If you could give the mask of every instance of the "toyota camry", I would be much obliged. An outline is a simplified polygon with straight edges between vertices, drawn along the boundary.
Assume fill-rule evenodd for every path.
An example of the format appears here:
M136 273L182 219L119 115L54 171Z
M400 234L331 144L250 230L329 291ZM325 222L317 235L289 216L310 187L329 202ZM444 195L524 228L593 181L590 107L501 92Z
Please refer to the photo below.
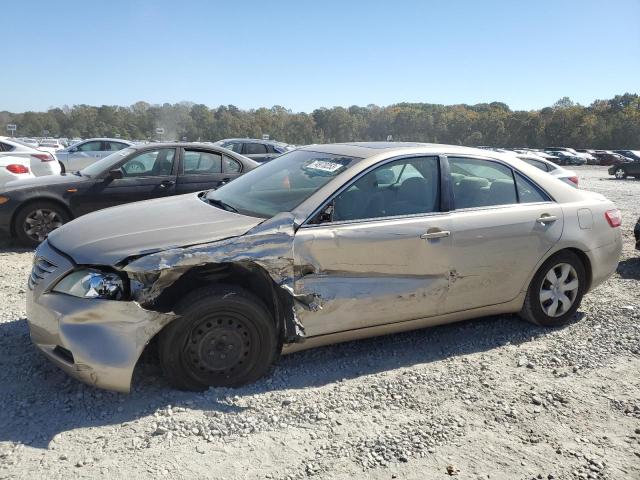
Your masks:
M602 195L575 188L518 159L495 152L454 146L400 143L355 143L307 146L285 154L218 189L124 205L85 215L51 232L37 249L27 291L28 320L32 341L55 364L78 379L103 388L128 392L134 367L146 347L153 341L167 381L176 388L198 390L213 386L238 386L265 376L279 355L317 346L497 314L519 313L524 319L547 328L572 321L584 295L614 273L621 252L620 211Z

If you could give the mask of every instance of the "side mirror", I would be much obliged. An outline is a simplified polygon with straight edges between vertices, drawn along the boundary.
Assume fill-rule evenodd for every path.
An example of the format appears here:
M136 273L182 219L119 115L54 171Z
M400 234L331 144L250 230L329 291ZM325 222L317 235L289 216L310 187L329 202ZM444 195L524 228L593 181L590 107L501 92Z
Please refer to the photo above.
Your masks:
M109 171L109 178L114 179L122 179L123 177L123 173L121 169L115 169Z
M73 147L69 149L68 152L71 153L75 153L79 150L75 147Z

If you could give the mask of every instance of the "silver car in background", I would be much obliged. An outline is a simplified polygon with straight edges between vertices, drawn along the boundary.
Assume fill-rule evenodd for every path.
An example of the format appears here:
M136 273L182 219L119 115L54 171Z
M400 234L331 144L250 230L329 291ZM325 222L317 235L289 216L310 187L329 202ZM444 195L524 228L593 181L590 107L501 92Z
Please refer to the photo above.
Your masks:
M56 155L61 165L62 173L82 170L82 169L111 154L116 151L119 151L134 144L130 141L112 138L92 138L77 143L56 152Z
M156 339L160 365L169 383L180 389L201 390L211 386L234 386L254 381L267 373L278 355L312 347L497 314L516 313L541 326L559 326L573 320L584 294L606 280L616 269L622 248L619 210L602 195L572 187L512 155L456 146L384 142L305 146L287 153L216 190L124 205L85 215L53 231L37 249L27 292L27 315L32 341L55 364L78 379L102 388L129 391L135 365L150 341Z

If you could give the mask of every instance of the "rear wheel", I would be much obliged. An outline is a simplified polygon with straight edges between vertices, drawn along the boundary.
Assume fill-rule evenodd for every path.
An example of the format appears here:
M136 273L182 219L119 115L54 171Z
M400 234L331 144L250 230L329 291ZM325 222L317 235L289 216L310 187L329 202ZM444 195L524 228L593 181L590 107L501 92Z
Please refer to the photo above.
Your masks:
M181 316L168 325L160 334L158 347L161 367L168 381L173 387L184 390L203 390L211 386L233 387L252 382L266 374L277 357L278 344L275 323L267 308L258 298L240 287L222 285L198 290L187 296L175 307L175 312Z
M59 163L61 170L60 174L61 173L62 174L66 173L66 169L64 164L60 161L57 163Z
M14 230L19 242L25 245L34 247L44 241L48 235L52 231L66 223L70 220L70 216L66 210L61 206L51 202L40 201L29 204L21 209L15 217L14 226Z
M621 167L617 167L614 172L614 175L616 179L624 179L627 177L627 173L625 169Z
M549 258L540 268L534 277L529 287L522 310L520 314L523 318L538 325L551 327L565 324L572 318L579 307L586 288L586 273L584 265L577 255L569 251L563 251Z

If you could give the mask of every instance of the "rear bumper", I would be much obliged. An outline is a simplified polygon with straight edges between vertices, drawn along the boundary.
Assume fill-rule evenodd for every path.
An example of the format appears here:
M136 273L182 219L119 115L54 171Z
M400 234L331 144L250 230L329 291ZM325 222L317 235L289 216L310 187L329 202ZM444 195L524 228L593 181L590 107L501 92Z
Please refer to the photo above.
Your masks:
M171 315L145 310L134 302L85 299L58 293L42 293L37 299L33 290L27 290L27 316L31 339L37 348L51 361L68 374L79 380L97 387L124 392L129 392L134 368L145 346L161 328L175 317Z
M605 281L616 271L622 251L622 238L618 227L617 235L614 242L608 244L586 252L591 264L592 272L592 280L590 288L591 290Z

